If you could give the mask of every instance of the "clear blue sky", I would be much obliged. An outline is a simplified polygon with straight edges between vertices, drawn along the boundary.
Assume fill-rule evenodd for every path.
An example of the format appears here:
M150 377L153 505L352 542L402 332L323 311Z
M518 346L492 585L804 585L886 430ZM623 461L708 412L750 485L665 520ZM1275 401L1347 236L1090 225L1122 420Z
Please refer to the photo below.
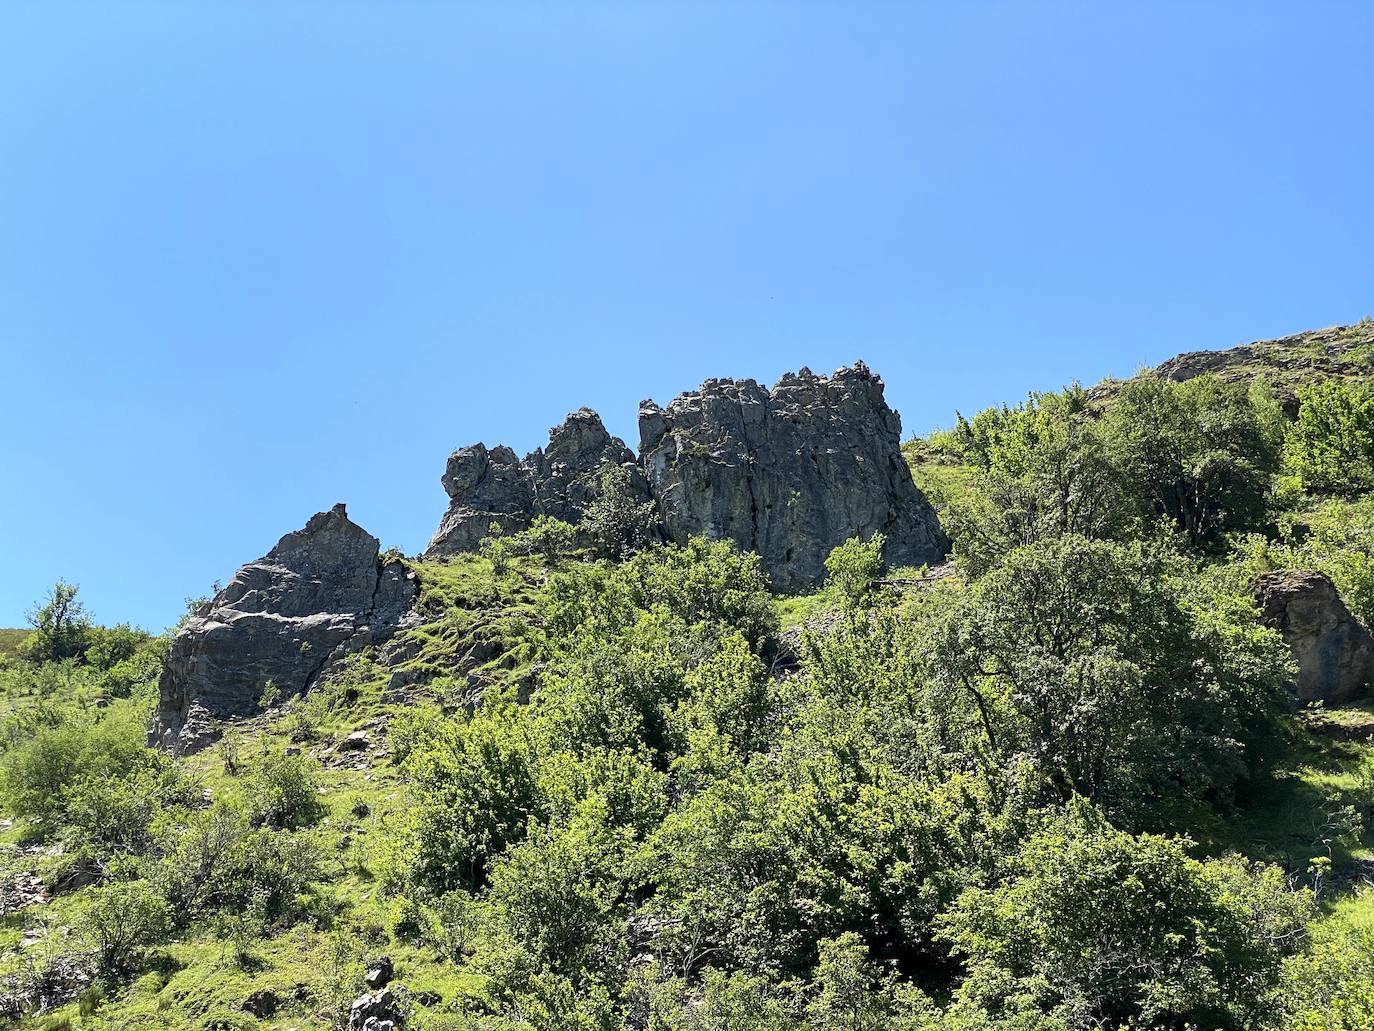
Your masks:
M589 404L634 446L637 401L667 400L711 375L774 379L802 365L826 372L861 357L883 375L909 434L951 423L954 414L1069 382L1125 374L1176 353L1358 319L1374 310L1374 6L1366 3L639 3L609 4L261 2L91 3L11 0L0 9L0 404L0 626L14 624L57 575L78 582L97 618L163 627L197 594L337 500L386 544L419 551L446 507L438 477L452 448L478 440L531 450L567 411Z

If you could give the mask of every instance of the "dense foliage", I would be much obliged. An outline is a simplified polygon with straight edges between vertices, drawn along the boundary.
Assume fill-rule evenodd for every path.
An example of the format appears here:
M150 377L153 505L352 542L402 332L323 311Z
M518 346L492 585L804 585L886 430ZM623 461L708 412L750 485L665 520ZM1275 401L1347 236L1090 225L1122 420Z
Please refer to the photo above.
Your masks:
M954 539L955 572L884 571L882 535L834 549L825 590L805 598L775 598L756 558L719 541L664 545L620 471L581 526L544 518L519 533L492 532L477 555L417 566L425 624L403 631L398 668L369 651L335 666L324 684L285 704L264 684L263 713L225 728L216 747L177 761L145 747L144 733L165 640L92 621L60 587L36 612L32 637L0 669L0 799L14 825L0 834L0 885L37 873L46 896L0 936L0 1008L31 1013L50 999L72 1026L254 1027L265 991L280 1027L345 1026L367 959L394 958L402 1016L421 1029L1116 1031L1123 1028L1334 1029L1368 1027L1374 1007L1369 895L1353 886L1373 842L1374 749L1312 736L1283 691L1293 669L1280 637L1257 621L1250 577L1265 569L1296 565L1327 570L1361 619L1374 617L1374 514L1354 451L1363 395L1325 388L1305 394L1298 424L1287 427L1268 391L1201 379L1182 384L1140 379L1105 406L1077 387L986 412L914 446L917 473ZM361 727L369 752L344 747Z

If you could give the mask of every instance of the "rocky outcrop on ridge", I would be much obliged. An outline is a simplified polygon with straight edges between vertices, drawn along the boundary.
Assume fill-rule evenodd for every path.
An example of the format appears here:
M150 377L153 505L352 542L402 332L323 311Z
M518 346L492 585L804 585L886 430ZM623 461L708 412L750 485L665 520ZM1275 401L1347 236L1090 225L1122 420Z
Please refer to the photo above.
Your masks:
M885 533L890 565L915 565L941 561L950 547L933 509L915 485L900 451L900 418L885 402L882 380L860 363L824 378L806 370L784 376L770 391L752 380L713 379L662 408L648 400L639 408L640 454L638 461L621 440L608 434L597 414L584 408L551 432L549 445L519 461L510 449L475 445L453 452L442 481L452 501L425 557L473 550L495 521L508 531L522 529L541 513L576 523L599 488L601 471L608 463L629 468L636 502L653 501L668 538L680 542L697 535L733 541L743 549L757 551L778 590L813 587L823 581L825 556L850 537Z
M1264 624L1279 631L1290 648L1298 668L1296 691L1299 700L1343 704L1364 691L1374 673L1374 637L1354 618L1326 574L1309 571L1281 571L1262 575L1256 582L1256 594Z
M823 378L806 369L785 375L770 391L752 380L713 379L662 408L648 400L640 407L641 460L668 536L679 543L694 535L735 541L742 549L757 551L776 589L792 590L815 586L824 579L824 560L832 548L855 536L867 538L879 531L887 536L886 560L892 565L918 565L943 560L949 545L931 505L916 487L900 450L900 418L885 402L882 380L860 363Z
M331 660L389 636L415 596L415 581L399 561L382 561L377 539L351 521L342 504L312 517L303 529L285 535L267 555L245 567L175 635L169 649L159 687L159 703L150 737L155 744L178 753L193 751L209 742L214 719L254 713L269 680L283 698L306 691Z
M607 464L631 468L631 485L643 502L649 491L635 465L635 456L621 439L609 435L597 413L583 407L550 432L549 445L520 459L509 447L501 446L489 450L481 443L462 448L451 454L442 481L451 503L425 554L429 558L474 550L494 522L510 533L526 528L536 515L546 515L576 524L599 488L602 471Z

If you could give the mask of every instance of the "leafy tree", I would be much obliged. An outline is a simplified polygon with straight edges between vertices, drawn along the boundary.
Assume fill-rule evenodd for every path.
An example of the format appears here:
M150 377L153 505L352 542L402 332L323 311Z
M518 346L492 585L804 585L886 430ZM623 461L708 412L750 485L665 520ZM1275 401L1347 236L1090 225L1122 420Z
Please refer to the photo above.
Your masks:
M1285 441L1284 465L1298 476L1304 488L1311 491L1345 493L1367 490L1374 486L1374 394L1365 383L1356 386L1336 379L1302 389L1299 393L1300 412Z
M614 838L584 824L564 829L536 828L531 836L506 852L493 866L490 897L497 907L503 925L527 948L538 965L575 978L587 974L597 946L610 946L623 888L616 875L617 849Z
M1179 384L1146 376L1126 383L1105 418L1108 453L1134 495L1158 514L1168 516L1195 547L1215 540L1222 531L1253 527L1263 518L1273 474L1277 468L1282 444L1282 421L1276 405L1261 384L1252 390L1205 375Z
M574 544L577 530L571 523L546 515L535 516L529 527L513 536L511 545L522 554L540 554L548 562L552 562L570 551Z
M437 728L406 758L405 769L412 781L415 801L411 807L407 862L413 877L436 890L478 887L485 883L490 860L525 835L529 820L543 815L546 807L539 788L536 746L530 726L510 707L485 707L467 721L450 721Z
M93 626L89 628L84 655L86 662L101 672L107 672L120 663L132 659L151 639L147 632L133 628L125 623L113 627Z
M1155 543L1122 544L1071 536L1014 551L969 592L928 620L930 675L949 692L950 704L972 703L988 753L1004 763L1021 755L1046 772L1062 799L1076 792L1136 817L1163 800L1225 796L1245 770L1249 745L1273 737L1288 657L1274 634L1259 630L1249 603L1232 615L1254 629L1232 634L1231 624L1216 625L1186 599L1196 588L1185 565Z
M658 536L658 524L653 502L639 502L632 488L630 472L622 466L607 464L601 472L598 491L584 510L579 529L589 537L599 555L606 558L623 559L647 547Z
M1100 420L1090 408L1086 393L1076 385L1060 393L1033 394L1019 408L991 408L977 414L971 422L961 417L953 435L964 457L975 469L974 490L952 497L943 517L964 566L976 576L996 564L1000 556L1018 547L1065 534L1099 538L1119 537L1130 528L1132 505L1123 488L1123 479L1108 453Z
M22 648L27 656L39 662L44 662L81 657L90 642L92 625L83 605L78 599L79 586L58 579L46 599L27 614L27 619L33 630L24 641Z
M1070 1028L1165 1027L1252 1028L1258 1026L1281 975L1284 957L1296 951L1312 907L1310 891L1290 891L1281 870L1232 858L1203 862L1189 858L1187 839L1123 834L1087 805L1076 804L1068 815L1027 840L996 887L968 889L942 923L942 932L969 969L958 994L995 1012L1018 1001L1061 1016Z
M833 549L824 562L828 577L828 585L846 610L854 610L863 606L883 569L883 551L886 544L886 536L877 532L866 542L857 536Z

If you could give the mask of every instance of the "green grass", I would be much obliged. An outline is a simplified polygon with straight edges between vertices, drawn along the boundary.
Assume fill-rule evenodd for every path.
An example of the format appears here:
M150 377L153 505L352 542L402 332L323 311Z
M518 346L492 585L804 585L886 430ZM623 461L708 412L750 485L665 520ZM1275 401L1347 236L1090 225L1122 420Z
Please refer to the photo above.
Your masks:
M805 625L809 619L833 606L832 600L827 592L823 590L810 594L780 597L775 600L775 605L779 618L779 629L783 632Z
M23 628L0 628L0 659L15 655L23 641L28 637L31 631Z

